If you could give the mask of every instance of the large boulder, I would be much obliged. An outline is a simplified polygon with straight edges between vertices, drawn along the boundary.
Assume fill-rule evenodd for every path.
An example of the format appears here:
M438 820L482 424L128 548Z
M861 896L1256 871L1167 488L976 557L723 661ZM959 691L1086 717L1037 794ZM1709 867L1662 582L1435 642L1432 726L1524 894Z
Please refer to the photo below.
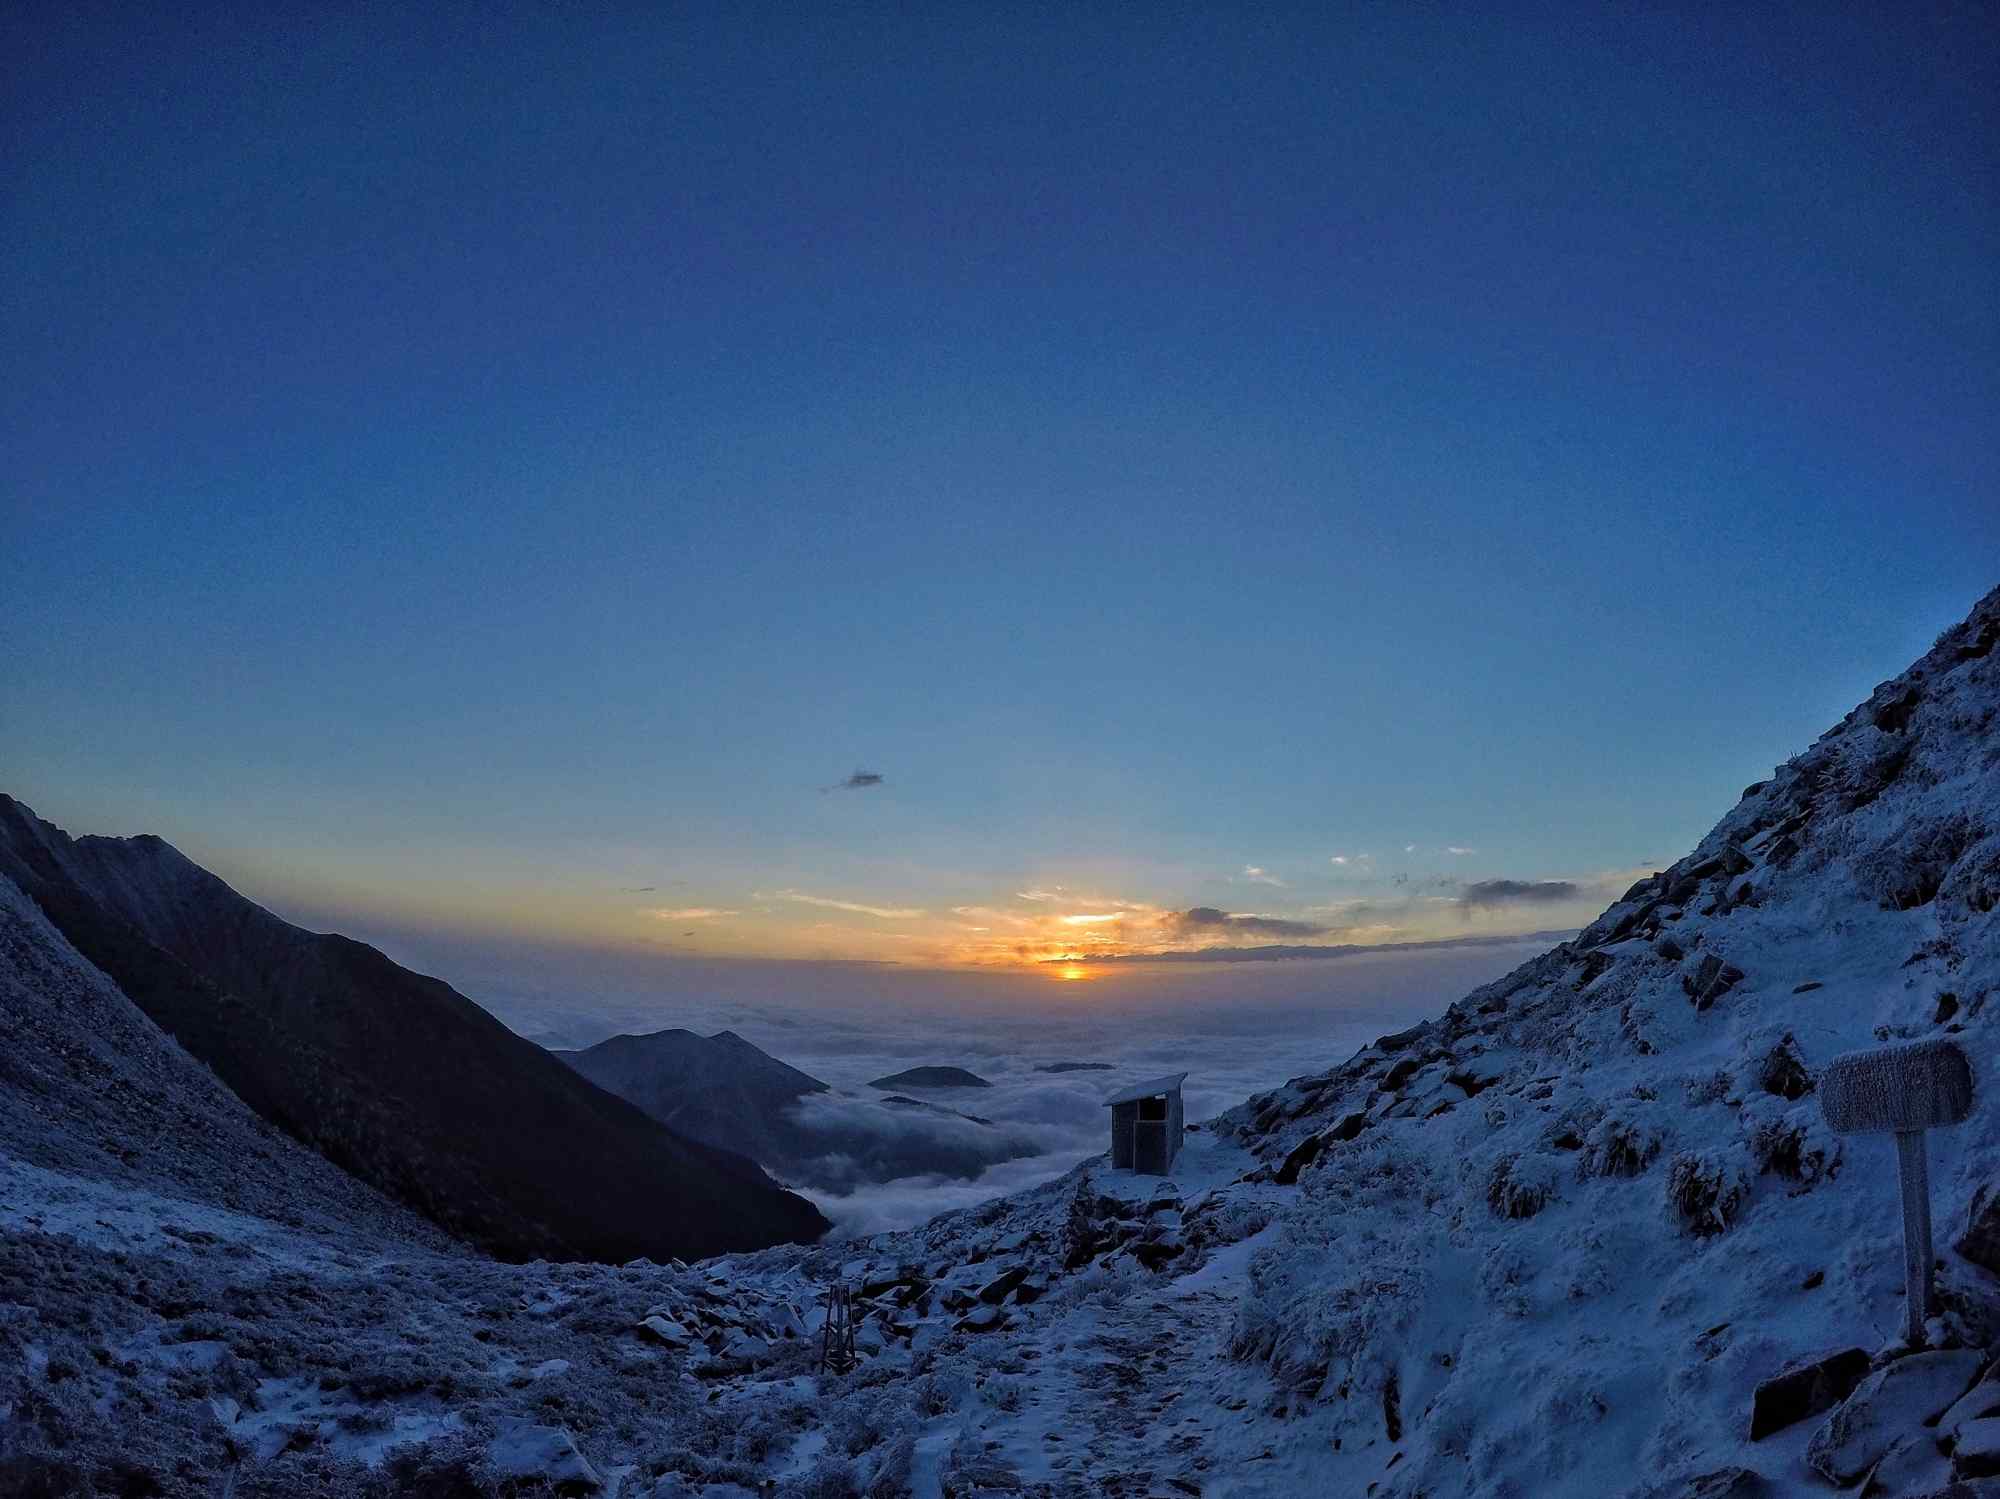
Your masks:
M1953 1456L1953 1475L1960 1478L2000 1477L2000 1418L1986 1417L1965 1422L1958 1428Z
M563 1494L592 1494L602 1488L602 1480L579 1451L566 1428L515 1421L504 1426L488 1446L487 1456L499 1477L535 1481Z
M1753 1442L1805 1419L1823 1413L1848 1396L1867 1372L1871 1360L1865 1351L1857 1347L1798 1361L1778 1374L1759 1383L1754 1394L1749 1436Z
M1805 1452L1808 1465L1828 1481L1843 1487L1859 1482L1903 1437L1930 1435L1920 1429L1935 1421L1963 1395L1979 1373L1985 1357L1975 1350L1940 1350L1903 1357L1868 1376L1813 1435Z

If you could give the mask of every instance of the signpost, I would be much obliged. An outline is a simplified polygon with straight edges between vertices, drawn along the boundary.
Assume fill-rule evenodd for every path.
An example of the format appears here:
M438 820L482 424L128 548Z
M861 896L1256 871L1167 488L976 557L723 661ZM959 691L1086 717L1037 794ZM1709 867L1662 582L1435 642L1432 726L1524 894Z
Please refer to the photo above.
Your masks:
M1930 1040L1841 1055L1829 1063L1817 1082L1825 1122L1837 1133L1890 1132L1896 1137L1902 1203L1907 1296L1906 1341L1912 1347L1923 1346L1923 1322L1934 1309L1933 1253L1925 1137L1926 1129L1959 1124L1969 1115L1973 1094L1972 1070L1964 1051L1951 1040Z

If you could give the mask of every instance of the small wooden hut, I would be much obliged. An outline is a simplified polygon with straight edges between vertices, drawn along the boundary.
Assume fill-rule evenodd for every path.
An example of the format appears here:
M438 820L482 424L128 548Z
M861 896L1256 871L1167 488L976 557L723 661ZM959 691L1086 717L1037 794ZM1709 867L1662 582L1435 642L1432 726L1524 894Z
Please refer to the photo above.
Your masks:
M1182 1088L1187 1072L1155 1078L1129 1087L1104 1101L1111 1110L1111 1162L1114 1169L1129 1169L1141 1174L1168 1175L1180 1150L1184 1130Z

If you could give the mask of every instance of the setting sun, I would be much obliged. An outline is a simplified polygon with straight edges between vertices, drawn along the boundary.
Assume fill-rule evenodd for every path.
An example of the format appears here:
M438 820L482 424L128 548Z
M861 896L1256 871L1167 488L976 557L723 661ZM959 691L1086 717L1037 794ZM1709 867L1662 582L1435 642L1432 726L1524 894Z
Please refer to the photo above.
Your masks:
M1087 968L1073 964L1067 964L1055 970L1054 977L1060 981L1072 982L1090 980L1093 976Z

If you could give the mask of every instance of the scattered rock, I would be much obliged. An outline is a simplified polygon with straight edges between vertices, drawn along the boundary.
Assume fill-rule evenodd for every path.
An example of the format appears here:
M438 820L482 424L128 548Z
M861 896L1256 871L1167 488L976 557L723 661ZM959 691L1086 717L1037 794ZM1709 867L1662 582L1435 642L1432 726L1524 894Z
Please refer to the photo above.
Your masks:
M1963 1423L1958 1429L1953 1454L1953 1475L1959 1478L2000 1477L2000 1417L1983 1417Z
M1318 1133L1308 1136L1288 1153L1273 1175L1273 1180L1279 1185L1295 1185L1301 1172L1318 1158L1328 1142L1326 1134Z
M1814 991L1825 987L1821 981L1814 980L1800 983L1793 988L1792 993L1796 995Z
M1990 1416L2000 1415L2000 1365L1996 1365L1939 1419L1937 1431L1941 1439L1950 1439L1958 1427L1970 1421Z
M1026 1266L1016 1266L987 1283L977 1293L978 1299L985 1304L996 1306L1027 1279L1029 1272Z
M1677 1493L1674 1499L1756 1499L1767 1491L1764 1480L1752 1470L1738 1466L1720 1469L1692 1478Z
M1704 1011L1745 977L1743 970L1726 962L1717 954L1711 953L1705 956L1692 975L1683 975L1682 986L1697 1011Z
M1982 1367L1983 1355L1973 1350L1943 1350L1916 1354L1898 1360L1869 1375L1813 1435L1805 1452L1808 1466L1839 1487L1858 1483L1907 1433L1934 1421L1964 1393Z
M686 1348L693 1340L693 1336L685 1326L678 1321L663 1315L650 1315L636 1326L643 1338L657 1342L671 1348Z
M1757 1073L1757 1084L1765 1092L1794 1102L1814 1090L1814 1080L1798 1051L1793 1037L1787 1033L1760 1061Z
M1374 1045L1387 1053L1403 1049L1415 1042L1429 1031L1432 1022L1425 1021L1401 1031L1378 1038Z
M1993 1183L1978 1188L1969 1209L1966 1229L1952 1246L1958 1254L1992 1272L2000 1275L2000 1192L1993 1191Z
M564 1494L592 1494L602 1488L602 1481L579 1451L566 1428L537 1425L516 1421L504 1424L486 1451L495 1473L504 1478L537 1480Z
M955 1324L955 1330L965 1332L986 1332L999 1330L1007 1325L1007 1315L1001 1307L981 1305L969 1312Z
M1868 1353L1856 1347L1797 1362L1779 1374L1760 1382L1754 1394L1749 1438L1753 1441L1828 1410L1848 1396L1866 1373L1870 1362Z

